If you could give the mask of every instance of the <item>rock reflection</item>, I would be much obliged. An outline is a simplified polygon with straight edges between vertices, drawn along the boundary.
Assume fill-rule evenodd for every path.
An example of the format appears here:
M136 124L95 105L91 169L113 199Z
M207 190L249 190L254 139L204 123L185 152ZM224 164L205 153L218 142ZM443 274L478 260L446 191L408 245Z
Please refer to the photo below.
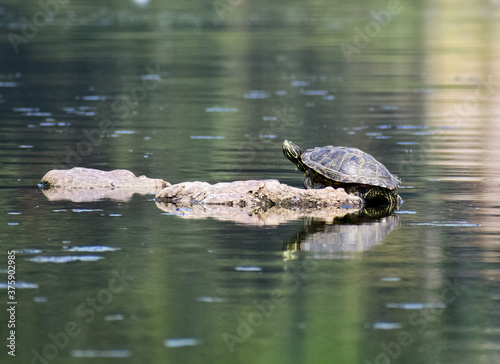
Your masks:
M124 189L123 188L114 190L110 189L75 189L57 188L45 189L41 188L41 190L45 196L50 201L66 200L74 202L92 202L105 199L109 199L114 201L125 202L129 201L135 193L144 194L144 190Z
M303 218L314 218L319 220L332 222L337 218L343 217L360 210L355 208L334 207L314 208L286 208L275 206L266 208L246 207L242 207L219 205L207 205L203 204L183 205L168 203L164 203L156 201L156 206L168 214L175 215L183 218L198 219L211 218L222 221L230 221L241 224L255 226L275 226Z

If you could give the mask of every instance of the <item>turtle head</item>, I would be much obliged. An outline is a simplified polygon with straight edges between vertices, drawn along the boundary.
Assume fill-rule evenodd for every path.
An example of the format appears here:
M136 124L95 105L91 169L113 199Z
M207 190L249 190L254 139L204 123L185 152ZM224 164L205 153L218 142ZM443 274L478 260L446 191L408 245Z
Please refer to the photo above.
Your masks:
M301 157L303 153L303 152L300 147L297 146L297 145L290 141L286 140L284 140L282 147L284 155L291 161L298 166L302 165L302 161Z

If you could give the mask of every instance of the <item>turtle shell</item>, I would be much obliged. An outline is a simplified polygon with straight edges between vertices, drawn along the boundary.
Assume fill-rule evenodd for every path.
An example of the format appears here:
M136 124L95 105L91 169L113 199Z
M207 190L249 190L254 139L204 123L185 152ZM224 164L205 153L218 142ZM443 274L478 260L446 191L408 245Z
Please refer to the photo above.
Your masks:
M350 184L356 184L372 186L377 186L393 190L399 187L400 183L400 179L396 176L391 174L385 166L379 162L371 155L362 151L357 148L326 146L306 150L302 156L302 161L305 166L309 168L312 175L316 182L329 185Z

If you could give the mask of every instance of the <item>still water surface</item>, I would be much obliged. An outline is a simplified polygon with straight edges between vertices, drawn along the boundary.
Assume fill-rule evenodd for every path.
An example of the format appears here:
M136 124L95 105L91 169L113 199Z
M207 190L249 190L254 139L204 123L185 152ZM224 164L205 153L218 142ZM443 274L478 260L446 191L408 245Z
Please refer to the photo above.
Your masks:
M500 271L499 226L500 48L497 36L500 12L497 2L469 2L460 6L447 2L309 2L216 1L212 2L71 2L55 6L52 22L43 25L40 5L34 1L21 5L9 0L0 6L1 51L0 78L0 172L1 301L7 302L7 251L16 250L16 357L9 356L4 344L1 363L500 363ZM35 186L49 169L82 166L108 170L122 168L174 183L199 180L211 183L243 179L276 179L299 188L302 177L280 151L285 137L305 148L326 145L354 146L372 154L404 181L400 193L405 201L396 215L373 221L301 219L286 221L232 221L231 216L191 219L183 210L172 214L157 208L152 196L134 196L128 201L105 200L86 203L49 199ZM0 333L8 338L9 314L0 314ZM31 34L23 18L37 24Z

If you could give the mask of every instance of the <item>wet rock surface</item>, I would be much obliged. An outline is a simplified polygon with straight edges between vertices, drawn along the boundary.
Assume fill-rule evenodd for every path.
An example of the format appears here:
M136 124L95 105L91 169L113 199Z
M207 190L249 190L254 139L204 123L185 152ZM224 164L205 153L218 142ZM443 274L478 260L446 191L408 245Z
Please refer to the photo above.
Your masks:
M341 207L347 205L358 208L362 203L361 199L355 196L347 194L343 189L334 189L330 187L322 189L300 189L283 184L276 180L248 180L246 181L223 182L211 185L205 182L186 182L166 187L156 195L156 202L171 203L186 206L197 204L210 205L221 205L251 209L278 206L282 208L312 208Z

